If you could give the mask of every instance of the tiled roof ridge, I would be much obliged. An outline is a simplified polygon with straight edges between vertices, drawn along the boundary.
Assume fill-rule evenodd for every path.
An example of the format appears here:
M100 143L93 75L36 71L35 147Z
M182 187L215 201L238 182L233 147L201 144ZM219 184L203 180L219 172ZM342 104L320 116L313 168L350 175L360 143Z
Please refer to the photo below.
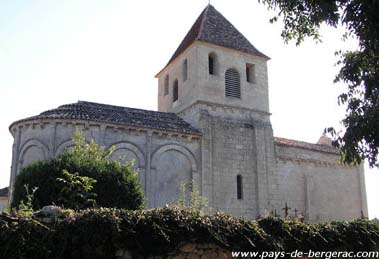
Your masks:
M208 4L206 8L204 10L201 16L201 20L199 30L195 39L195 40L199 40L201 35L201 33L203 29L205 20L206 20L208 11L211 6L212 8L211 4Z
M166 112L155 111L151 110L134 108L122 106L113 105L84 101L79 101L76 103L63 105L57 108L70 105L75 105L84 104L92 106L92 107L101 106L107 110L117 112L121 112L126 110L127 109L129 114L130 113L135 114L139 114L142 112L147 112L152 115L160 115L165 117L169 116L181 123L186 124L186 122L175 114L176 113Z
M196 41L208 43L235 50L269 59L270 58L257 49L250 42L239 30L218 11L210 4L208 4L195 21L170 58L165 66L158 74L164 70L170 63L178 57L190 46Z
M295 140L286 138L278 137L274 137L274 142L280 145L284 145L296 147L303 148L311 150L320 151L325 152L338 154L338 149L332 146L314 143L307 142L303 141Z
M15 124L33 120L44 119L57 119L80 120L112 123L129 125L139 127L152 128L174 132L179 132L200 135L200 131L184 120L180 117L173 113L160 112L126 107L122 106L111 105L84 101L79 101L75 103L65 104L53 109L48 110L43 112L38 115L17 121L11 124L9 128L11 129Z
M203 27L205 14L209 8L209 4L202 12L195 21L194 23L184 37L177 48L174 53L169 60L165 67L166 67L177 57L190 46L193 42L199 38L201 30Z

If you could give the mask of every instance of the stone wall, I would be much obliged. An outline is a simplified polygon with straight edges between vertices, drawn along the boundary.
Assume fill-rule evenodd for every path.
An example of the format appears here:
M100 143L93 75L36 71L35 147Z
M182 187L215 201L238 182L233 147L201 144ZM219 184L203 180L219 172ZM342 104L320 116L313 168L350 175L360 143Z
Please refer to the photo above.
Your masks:
M68 121L46 120L44 121L34 121L17 124L11 129L14 137L12 168L10 188L11 194L15 177L21 169L36 160L44 160L60 154L66 149L73 145L72 138L77 127L82 131L87 141L94 139L98 144L107 148L115 145L115 151L110 158L123 161L135 160L134 167L139 169L140 180L146 195L148 207L156 207L177 202L179 195L179 189L181 182L187 182L192 178L199 182L202 168L198 166L200 159L200 136L161 131L143 128L136 128L117 125L95 123L80 121Z
M0 196L0 212L4 210L8 207L8 197Z
M206 197L211 211L219 210L238 216L243 216L250 219L276 211L278 215L284 216L282 208L288 203L290 215L294 215L296 207L298 215L303 213L306 219L312 221L319 221L335 219L345 220L367 216L367 206L364 181L363 168L338 165L338 155L324 152L289 146L274 145L271 126L267 115L256 111L222 106L199 102L178 114L202 131L203 136L176 133L156 130L92 122L51 120L23 122L13 126L12 131L14 138L12 169L10 190L11 194L15 177L23 167L36 160L52 158L74 144L71 139L76 128L82 129L87 141L93 139L102 146L116 146L111 159L126 161L135 160L135 166L140 172L140 180L146 195L148 208L177 203L180 183L189 182L192 178L199 187L200 194ZM237 199L237 175L242 176L242 199Z
M282 208L284 207L286 202L291 209L289 212L290 216L294 216L295 208L298 210L297 214L304 213L305 219L311 221L323 221L336 219L341 220L348 220L359 218L363 215L367 217L367 211L366 194L364 180L363 167L345 166L338 163L339 159L338 154L323 152L296 147L276 145L275 147L277 160L276 171L272 179L272 183L270 190L270 196L271 206L276 210L279 215L283 216L284 212Z
M158 257L148 257L151 259L229 259L233 258L231 252L226 249L216 245L212 244L207 244L189 243L181 246L173 253L166 256ZM135 259L144 258L137 255L133 255L130 251L124 250L126 251L118 251L117 256L121 259Z
M269 114L249 109L242 109L235 107L216 105L212 103L198 102L178 114L196 127L200 129L203 135L201 140L202 160L202 193L208 200L211 211L220 210L238 216L254 219L265 212L268 206L268 176L273 173L274 158L272 129L269 120ZM237 198L237 175L242 176L242 199Z
M207 43L196 41L157 75L158 79L158 111L179 113L197 101L203 101L228 106L234 106L240 108L253 109L258 111L269 112L268 86L267 63L267 59L263 58ZM225 71L230 68L237 70L240 76L241 90L241 98L225 97ZM254 82L248 82L246 76L246 63L254 64L255 68L255 78ZM208 63L208 56L212 52L216 58L216 69L215 74L209 74ZM179 98L176 102L172 102L173 81L178 78L179 86ZM183 81L182 69L184 60L188 60L188 75L187 80ZM169 95L163 95L164 81L167 74L170 78L169 89Z

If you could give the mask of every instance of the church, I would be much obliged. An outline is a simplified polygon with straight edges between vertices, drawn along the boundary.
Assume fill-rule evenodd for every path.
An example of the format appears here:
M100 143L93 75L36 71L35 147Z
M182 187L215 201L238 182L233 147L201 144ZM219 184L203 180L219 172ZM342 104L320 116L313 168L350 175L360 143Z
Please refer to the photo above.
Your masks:
M111 159L134 160L145 195L148 208L159 207L169 204L177 204L181 183L194 182L198 187L200 194L208 200L208 205L211 212L219 211L251 219L272 213L282 216L288 212L288 216L303 215L308 221L347 220L367 216L367 205L363 166L340 165L338 152L327 137L322 136L317 143L308 143L296 140L274 137L270 120L267 65L270 58L257 49L222 15L212 5L208 5L199 16L168 62L156 76L158 80L158 111L153 111L82 101L64 105L12 123L9 128L14 139L10 186L10 197L17 174L21 169L36 160L45 160L60 154L72 145L72 137L76 128L80 129L88 141L93 139L99 144L108 148L114 145L115 149Z

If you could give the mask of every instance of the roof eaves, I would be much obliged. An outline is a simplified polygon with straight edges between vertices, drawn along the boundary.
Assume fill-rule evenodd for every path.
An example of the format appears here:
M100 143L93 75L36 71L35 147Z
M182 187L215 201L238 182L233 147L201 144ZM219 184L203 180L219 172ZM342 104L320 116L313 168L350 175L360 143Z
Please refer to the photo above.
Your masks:
M305 149L318 152L328 153L338 155L338 149L335 149L332 147L327 146L318 144L311 143L300 141L289 139L284 138L274 137L274 143L280 146L288 146L292 147Z

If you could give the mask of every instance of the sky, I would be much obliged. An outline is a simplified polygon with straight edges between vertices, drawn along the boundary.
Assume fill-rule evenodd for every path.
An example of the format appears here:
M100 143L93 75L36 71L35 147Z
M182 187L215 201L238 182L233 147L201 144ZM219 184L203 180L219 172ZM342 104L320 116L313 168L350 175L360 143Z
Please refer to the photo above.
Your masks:
M62 105L83 100L153 110L157 110L157 81L154 77L165 65L202 10L207 6L208 0L158 0L132 0L0 0L0 141L1 147L0 188L9 184L13 139L7 127L14 121L31 116ZM211 4L220 12L259 50L271 58L268 64L271 120L275 136L316 143L326 127L332 126L339 127L344 114L344 108L337 105L337 97L344 89L343 84L332 84L337 72L335 50L357 48L355 40L341 41L343 30L326 27L321 28L323 42L318 44L309 38L298 48L293 41L286 45L280 36L283 23L270 24L269 20L274 14L256 0L211 0ZM370 218L379 217L379 170L365 170Z

